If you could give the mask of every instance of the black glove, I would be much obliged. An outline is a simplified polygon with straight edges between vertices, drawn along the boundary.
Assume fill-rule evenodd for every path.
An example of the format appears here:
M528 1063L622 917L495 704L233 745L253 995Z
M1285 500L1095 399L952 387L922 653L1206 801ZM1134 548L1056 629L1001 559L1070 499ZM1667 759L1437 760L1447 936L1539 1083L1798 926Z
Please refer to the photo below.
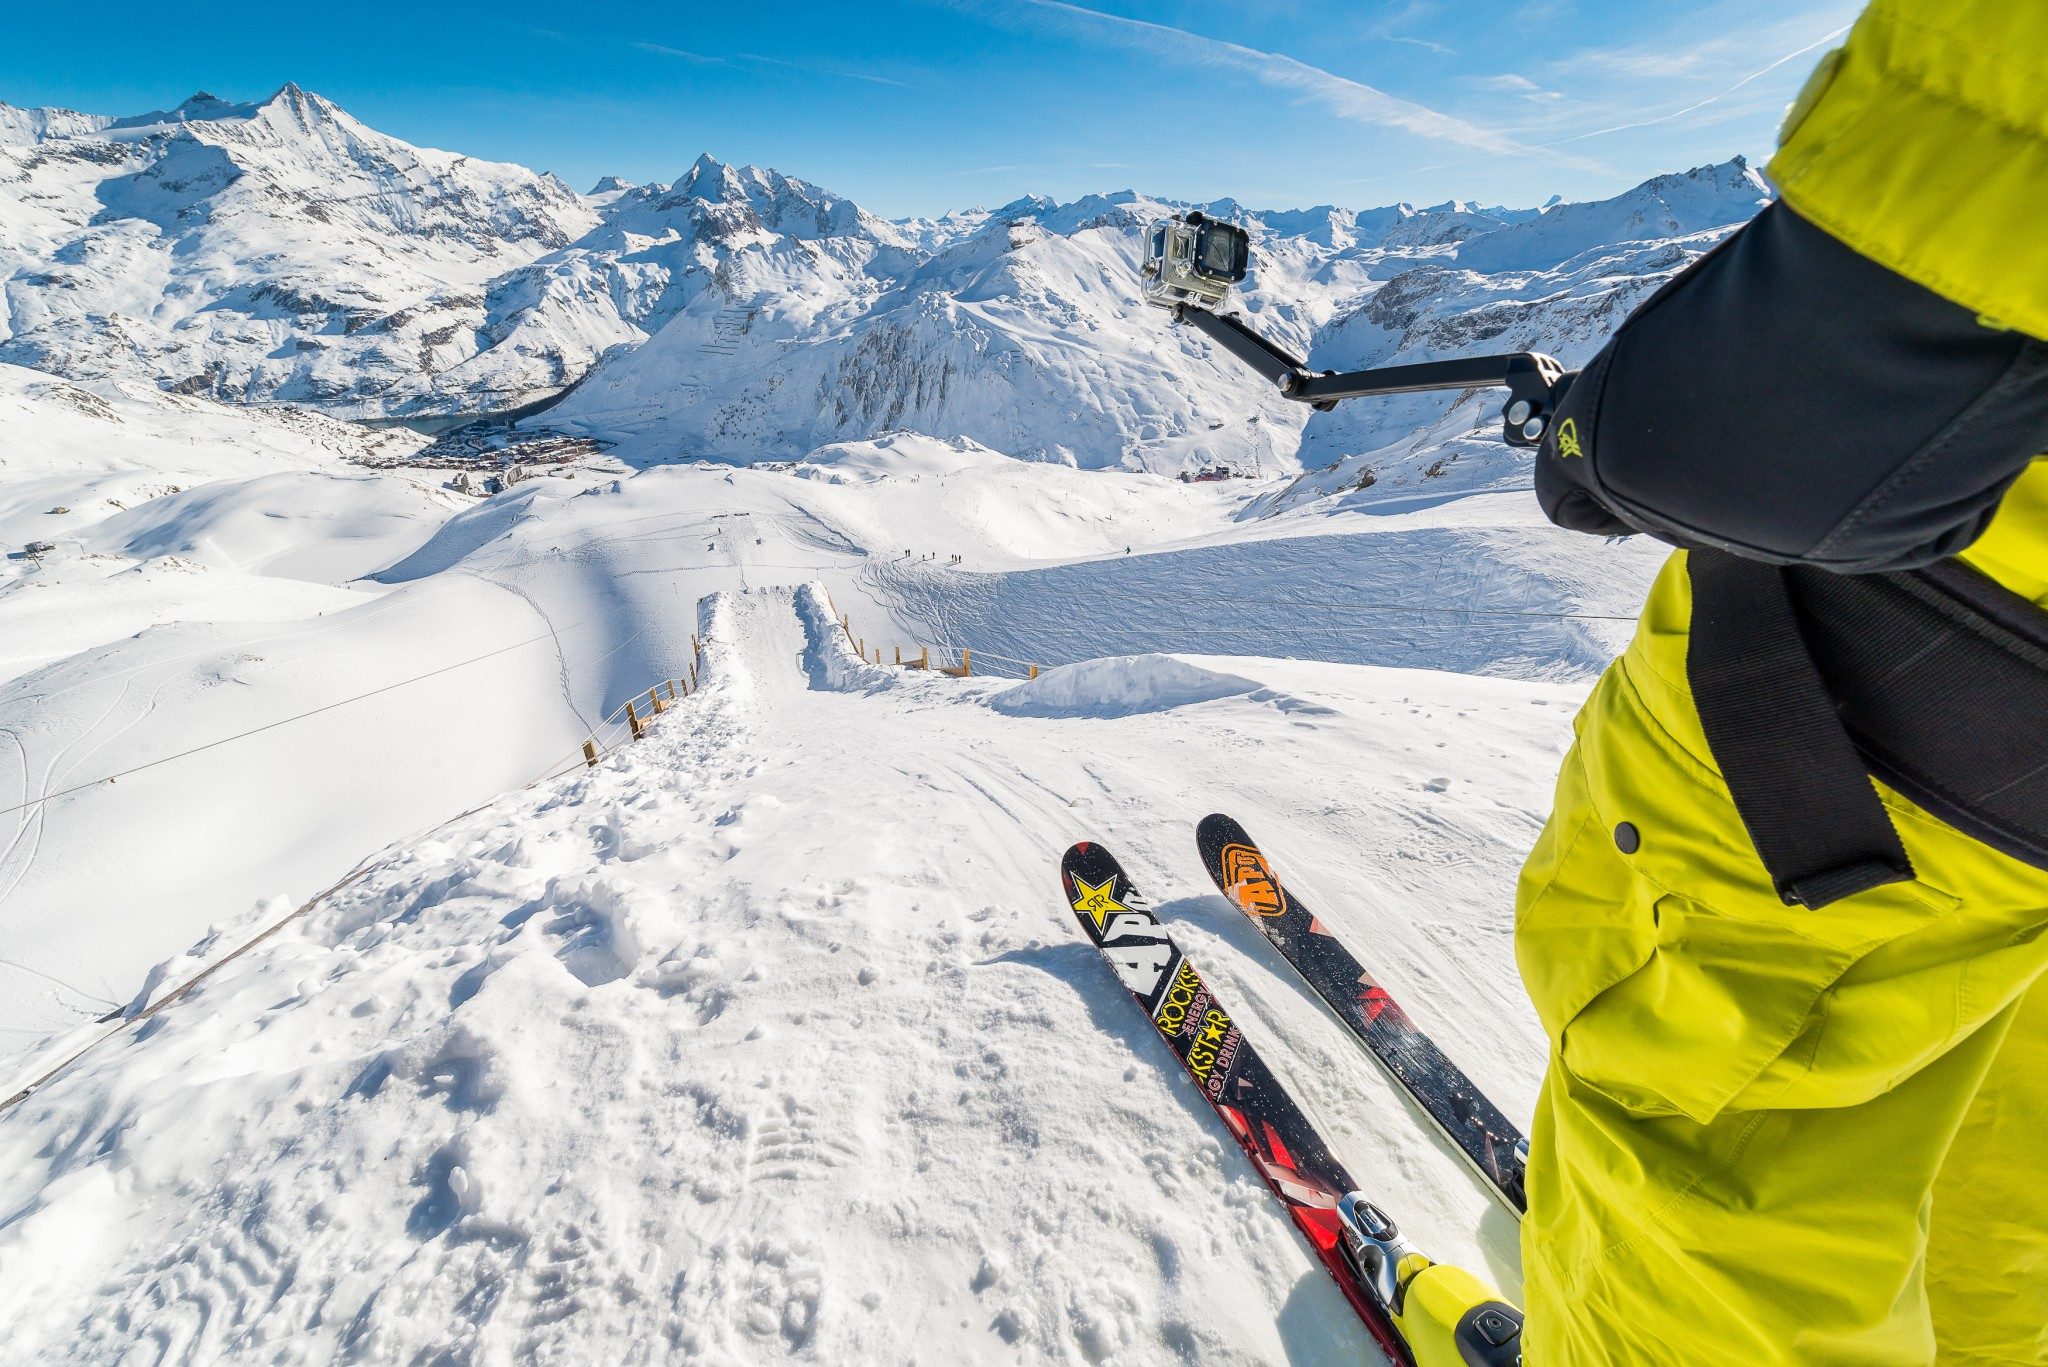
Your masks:
M1916 568L1964 550L1988 525L2006 488L2048 444L2048 344L1984 325L1969 311L1875 263L1778 203L1675 278L1637 309L1567 391L1536 454L1535 488L1546 514L1561 527L1605 536L1639 530L1680 546L1717 548L1753 559L1855 572Z
M1545 438L1540 442L1534 468L1535 493L1546 516L1555 524L1568 530L1602 536L1622 536L1643 530L1621 519L1603 503L1580 437L1580 417L1570 409L1570 398L1591 370L1576 375ZM1603 351L1594 364L1600 367L1610 352Z

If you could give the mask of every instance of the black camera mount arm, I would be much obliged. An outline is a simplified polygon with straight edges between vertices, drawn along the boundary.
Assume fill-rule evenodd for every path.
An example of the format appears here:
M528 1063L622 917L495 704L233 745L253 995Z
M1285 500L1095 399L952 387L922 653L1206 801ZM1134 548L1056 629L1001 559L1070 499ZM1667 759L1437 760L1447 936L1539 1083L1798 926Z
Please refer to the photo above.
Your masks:
M1285 397L1327 412L1344 399L1405 393L1504 386L1510 393L1503 410L1504 438L1510 445L1526 447L1537 446L1575 372L1566 372L1557 360L1539 353L1525 352L1384 367L1344 373L1308 371L1305 362L1253 330L1240 319L1183 302L1173 309L1173 320L1193 326L1277 386Z

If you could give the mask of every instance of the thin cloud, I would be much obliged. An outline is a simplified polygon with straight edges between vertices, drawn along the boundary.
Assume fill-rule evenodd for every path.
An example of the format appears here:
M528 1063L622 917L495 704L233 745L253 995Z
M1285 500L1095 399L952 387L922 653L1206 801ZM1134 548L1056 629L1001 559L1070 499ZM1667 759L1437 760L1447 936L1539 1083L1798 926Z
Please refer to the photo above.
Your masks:
M1721 91L1679 109L1649 119L1619 124L1582 133L1541 145L1547 147L1556 147L1594 137L1653 126L1675 120L1717 103L1787 63L1838 39L1848 31L1850 25L1844 25L1782 56L1767 65L1750 73Z
M1497 91L1535 101L1553 101L1565 98L1562 92L1546 88L1526 77L1515 73L1505 73L1489 76L1470 78L1470 84L1484 90Z
M1174 61L1236 71L1273 88L1288 91L1348 121L1443 141L1498 155L1526 154L1532 149L1506 135L1292 58L1161 24L1115 15L1058 0L1023 0L1026 5L1070 29L1084 28L1136 49ZM1603 170L1598 165L1566 156L1550 158L1582 169ZM960 6L987 15L987 7L963 2ZM1015 13L1015 6L1003 6L1000 12Z
M1437 17L1439 7L1431 0L1409 0L1397 10L1383 16L1381 21L1366 31L1366 35L1373 39L1418 47L1440 56L1456 56L1455 50L1441 42L1394 31L1413 23L1428 23Z
M1632 50L1590 50L1572 55L1570 64L1582 80L1612 79L1659 81L1683 78L1699 73L1708 56L1697 49L1675 50L1636 49Z
M1387 33L1379 33L1374 35L1378 40L1415 46L1442 56L1456 56L1455 50L1442 43L1406 35Z
M1533 145L1537 148L1548 150L1593 138L1672 122L1718 103L1780 67L1841 37L1852 26L1843 25L1782 55L1766 65L1751 72L1720 91L1682 107L1653 117L1585 131ZM1409 168L1388 175L1406 175L1463 167L1490 160L1491 155ZM1349 183L1359 184L1385 179L1385 175ZM1514 81L1524 79L1510 76L1502 79Z
M666 45L642 40L629 40L629 46L642 52L675 58L702 65L729 65L724 59Z
M909 83L865 72L807 64L753 53L739 53L738 57L742 60L776 66L811 74L836 77L903 89L914 89Z

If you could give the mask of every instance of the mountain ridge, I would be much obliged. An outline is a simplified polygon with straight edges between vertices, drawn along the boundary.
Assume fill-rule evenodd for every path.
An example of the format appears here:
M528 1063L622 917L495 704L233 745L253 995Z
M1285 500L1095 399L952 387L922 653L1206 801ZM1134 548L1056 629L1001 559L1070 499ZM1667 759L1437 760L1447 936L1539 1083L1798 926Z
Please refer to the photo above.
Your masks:
M174 108L121 118L0 106L0 245L0 359L76 378L148 378L168 389L238 403L300 403L346 418L491 412L575 390L544 420L617 445L630 460L779 458L904 425L1042 460L1170 471L1218 461L1273 473L1438 429L1455 409L1436 399L1405 401L1371 415L1307 416L1139 300L1133 273L1146 226L1195 206L1253 231L1258 262L1236 305L1280 342L1326 365L1438 356L1509 335L1571 351L1598 309L1556 307L1583 294L1632 297L1755 212L1771 190L1742 159L1654 178L1606 200L1518 209L1468 203L1258 210L1228 199L1197 206L1122 189L1060 202L1040 194L927 219L885 220L845 196L778 170L699 156L673 181L632 185L610 176L582 196L547 174L412 145L373 130L321 96L289 82L264 99L237 103L201 90Z

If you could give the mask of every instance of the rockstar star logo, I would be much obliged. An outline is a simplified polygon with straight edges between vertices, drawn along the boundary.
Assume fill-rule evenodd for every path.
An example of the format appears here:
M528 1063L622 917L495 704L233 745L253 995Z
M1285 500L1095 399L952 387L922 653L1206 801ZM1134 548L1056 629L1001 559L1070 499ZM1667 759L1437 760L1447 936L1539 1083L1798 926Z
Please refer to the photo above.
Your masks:
M1131 909L1114 896L1115 878L1111 877L1099 885L1091 885L1077 877L1073 880L1077 893L1072 905L1075 911L1090 915L1097 930L1102 930L1110 913L1127 911Z

